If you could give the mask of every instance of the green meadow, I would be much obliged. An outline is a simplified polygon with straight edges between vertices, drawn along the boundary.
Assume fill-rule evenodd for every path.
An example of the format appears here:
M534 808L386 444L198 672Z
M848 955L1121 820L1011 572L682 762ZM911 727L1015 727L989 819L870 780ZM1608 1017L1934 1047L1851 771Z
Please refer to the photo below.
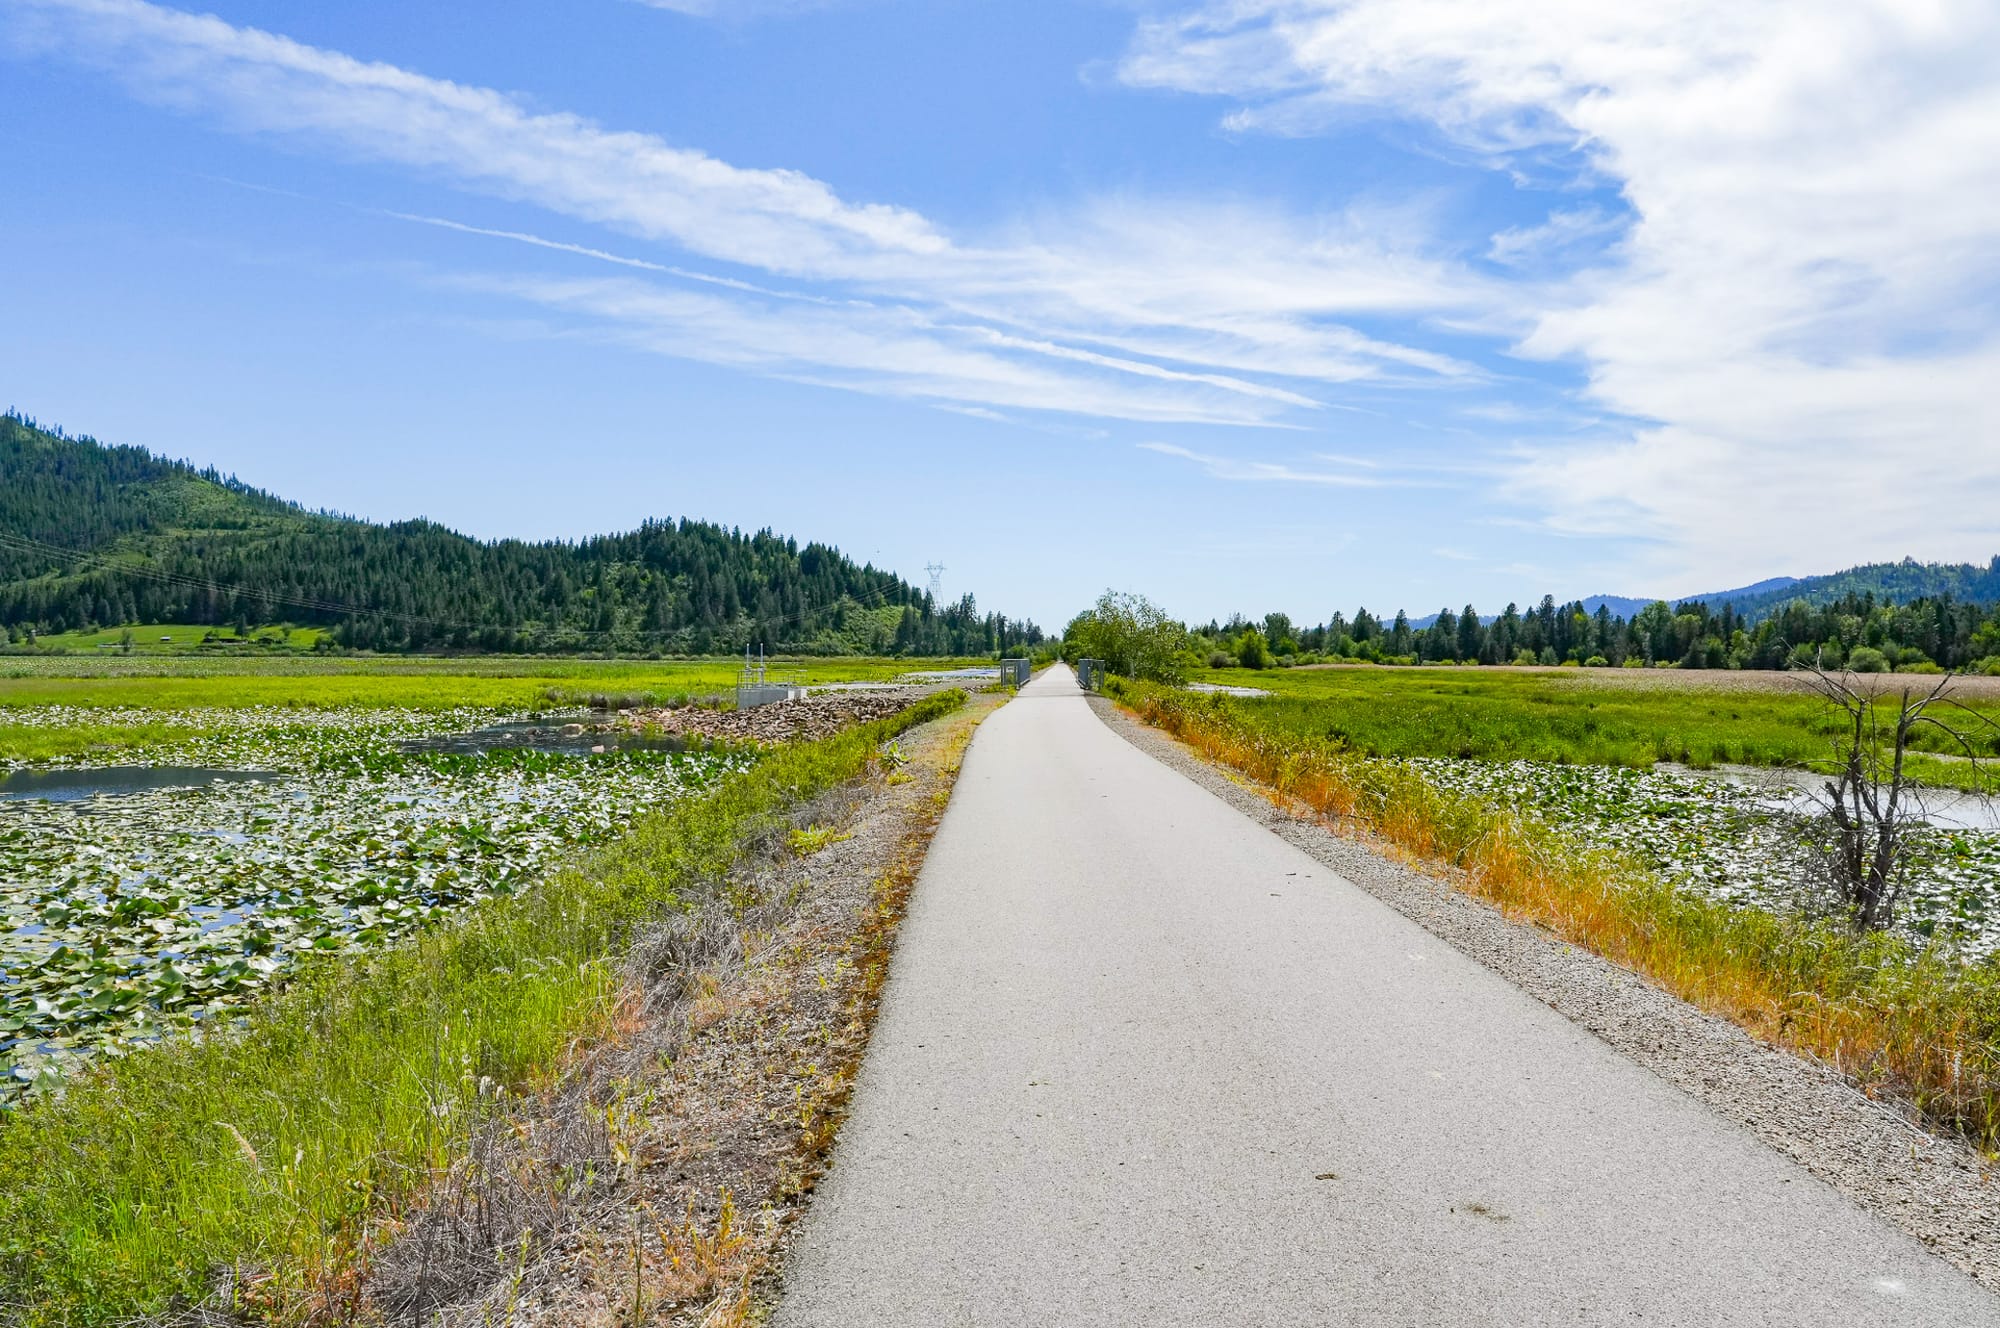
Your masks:
M0 656L0 758L39 759L59 754L65 739L27 734L31 711L63 706L83 713L64 716L63 726L81 736L63 751L101 743L138 746L149 740L138 712L247 707L447 709L466 707L529 710L611 701L630 706L727 693L735 683L742 663L732 658L655 661L554 659L535 657L186 657L110 656ZM921 660L856 657L803 657L766 660L771 676L797 679L811 685L860 681L891 681L910 671L990 665L991 660Z
M65 632L39 637L35 647L47 652L97 652L122 655L189 655L255 651L304 652L314 650L326 632L316 627L270 626L250 629L246 636L233 627L192 624L152 624Z
M735 683L739 662L153 655L0 658L0 776L10 766L150 764L269 772L275 780L168 788L71 802L0 801L0 1316L0 1321L55 1325L129 1322L202 1299L220 1268L276 1270L249 1310L282 1320L300 1307L362 1231L453 1161L514 1093L534 1090L574 1043L606 1032L623 949L633 933L724 876L743 842L773 833L797 802L876 767L883 742L962 703L958 690L822 741L758 750L433 753L408 744L531 712L719 693ZM953 661L837 658L770 661L772 671L811 683L884 680Z
M1703 768L1725 765L1814 768L1828 759L1841 726L1822 701L1786 675L1701 675L1673 671L1519 670L1491 668L1377 668L1361 667L1196 671L1193 682L1266 689L1273 696L1249 703L1260 726L1368 756L1547 761L1645 768L1662 761ZM1961 725L1991 769L1957 758L1965 753L1937 729L1918 732L1916 772L1926 782L1953 788L2000 788L2000 730L1981 720L2000 720L2000 694L1974 679L1964 699L1975 715L1960 715ZM1936 678L1890 679L1928 689Z

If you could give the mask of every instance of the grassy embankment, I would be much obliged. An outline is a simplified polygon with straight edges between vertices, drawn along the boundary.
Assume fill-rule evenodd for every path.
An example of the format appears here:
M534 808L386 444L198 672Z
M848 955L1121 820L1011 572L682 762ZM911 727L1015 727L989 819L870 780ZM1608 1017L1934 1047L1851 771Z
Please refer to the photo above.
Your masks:
M364 1223L422 1189L509 1091L531 1090L575 1042L603 1033L610 1018L622 939L643 919L673 907L684 886L725 873L742 845L800 800L861 774L887 737L963 703L957 692L934 697L896 718L779 752L709 793L636 822L629 835L521 896L490 901L413 941L362 958L327 960L249 1011L235 1035L170 1042L81 1072L59 1096L39 1097L0 1123L0 1301L29 1325L116 1323L207 1293L217 1269L269 1270L241 1287L242 1308L281 1320L298 1317L304 1297L339 1288Z
M1703 675L1647 673L1632 678L1620 671L1515 672L1502 669L1337 669L1201 670L1194 681L1263 688L1274 694L1257 706L1257 723L1266 730L1371 756L1422 756L1487 760L1519 759L1641 767L1664 761L1704 768L1725 764L1809 768L1825 763L1842 726L1821 700L1784 675L1732 675L1718 683ZM1943 787L2000 789L2000 730L1971 721L1963 727L1992 766L1977 771L1970 762L1919 755L1911 767L1918 778ZM1939 731L1921 728L1914 739L1920 752L1957 756L1962 751ZM2000 696L1980 685L1964 698L1978 712L2000 721ZM1890 677L1876 682L1928 690L1938 679Z
M42 761L94 751L135 753L189 736L185 726L160 718L130 714L66 716L62 724L28 722L26 712L42 707L161 712L261 706L308 709L343 707L437 710L470 707L515 711L585 705L601 699L628 705L662 703L673 698L729 692L741 665L730 658L665 662L571 661L515 657L424 659L387 657L225 660L158 658L82 658L39 660L0 657L0 759ZM912 669L941 669L991 662L873 658L800 658L769 661L773 675L800 675L810 684L891 680Z
M186 624L150 624L51 634L38 639L35 648L47 652L80 651L138 655L145 654L184 655L229 652L311 652L326 633L323 629L311 627L265 627L252 629L244 636L233 627Z
M1904 1101L1988 1151L2000 1150L2000 958L1971 963L1885 935L1863 937L1679 891L1626 858L1585 851L1544 824L1439 790L1404 768L1356 755L1365 740L1392 754L1428 752L1448 722L1428 702L1399 734L1399 710L1378 692L1372 715L1366 705L1227 699L1113 680L1110 690L1126 705L1219 763L1235 768L1328 818L1365 828L1421 860L1456 868L1464 889L1645 976L1682 998L1741 1024L1759 1037L1821 1058L1875 1093ZM1551 747L1536 731L1522 730L1522 750L1495 752L1503 757L1547 755ZM1462 730L1492 742L1494 732L1474 719ZM1708 722L1698 714L1687 721L1693 733ZM1371 735L1343 740L1330 730Z

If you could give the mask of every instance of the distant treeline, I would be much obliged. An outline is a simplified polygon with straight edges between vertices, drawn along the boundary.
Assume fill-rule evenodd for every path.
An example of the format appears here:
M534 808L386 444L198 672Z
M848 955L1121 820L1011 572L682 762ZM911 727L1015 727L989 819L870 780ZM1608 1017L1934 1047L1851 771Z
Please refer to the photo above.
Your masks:
M49 634L130 624L189 623L250 629L276 623L325 627L334 646L375 650L581 651L735 653L752 644L783 652L977 655L1035 645L1044 635L1033 623L980 612L971 594L945 606L890 572L855 563L830 546L691 520L648 522L635 531L574 542L477 541L425 520L378 525L302 508L216 472L39 428L30 419L0 415L0 631L17 646Z
M1343 658L1387 663L1572 664L1603 667L1668 665L1712 669L1781 669L1814 663L1866 671L1980 668L2000 672L2000 606L1961 602L1944 595L1895 605L1862 593L1819 604L1796 601L1747 622L1732 604L1654 602L1626 620L1601 607L1592 615L1579 600L1560 606L1550 596L1525 612L1513 603L1487 623L1472 605L1441 612L1430 626L1416 628L1402 612L1386 623L1362 608L1351 618L1337 612L1323 625L1301 628L1280 612L1254 623L1240 617L1191 630L1194 653L1213 666L1237 664L1252 667Z

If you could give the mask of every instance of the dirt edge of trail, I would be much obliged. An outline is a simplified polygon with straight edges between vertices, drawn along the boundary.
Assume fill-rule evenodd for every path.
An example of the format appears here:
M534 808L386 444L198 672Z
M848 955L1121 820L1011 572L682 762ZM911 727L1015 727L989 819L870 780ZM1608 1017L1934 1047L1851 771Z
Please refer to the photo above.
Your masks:
M961 710L901 735L888 766L793 811L791 833L746 856L709 901L657 937L641 937L630 956L620 1035L609 1044L580 1051L561 1088L519 1109L479 1147L424 1213L410 1214L372 1269L362 1320L447 1326L602 1328L640 1323L721 1328L758 1322L780 1291L784 1248L826 1167L870 1031L905 906L974 729L1005 698L978 694Z
M1307 808L1200 758L1177 740L1098 696L1090 706L1114 733L1196 783L1434 935L1490 969L1825 1181L1852 1201L1883 1218L1989 1288L2000 1290L2000 1168L1961 1140L1938 1136L1861 1093L1830 1068L1758 1042L1735 1024L1701 1011L1630 972L1454 887L1447 870L1412 865L1408 855L1351 827L1337 827Z

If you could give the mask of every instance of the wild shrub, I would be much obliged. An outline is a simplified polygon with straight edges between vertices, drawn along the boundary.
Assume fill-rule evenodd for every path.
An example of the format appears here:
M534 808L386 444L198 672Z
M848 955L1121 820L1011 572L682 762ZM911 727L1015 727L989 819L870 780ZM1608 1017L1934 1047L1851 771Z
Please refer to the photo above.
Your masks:
M1889 662L1882 651L1869 646L1858 646L1847 655L1846 666L1848 670L1857 673L1880 673L1889 671Z
M1143 596L1106 590L1093 609L1078 615L1065 629L1063 636L1065 658L1095 658L1103 661L1107 672L1130 678L1178 684L1184 676L1183 660L1190 646L1186 630Z

